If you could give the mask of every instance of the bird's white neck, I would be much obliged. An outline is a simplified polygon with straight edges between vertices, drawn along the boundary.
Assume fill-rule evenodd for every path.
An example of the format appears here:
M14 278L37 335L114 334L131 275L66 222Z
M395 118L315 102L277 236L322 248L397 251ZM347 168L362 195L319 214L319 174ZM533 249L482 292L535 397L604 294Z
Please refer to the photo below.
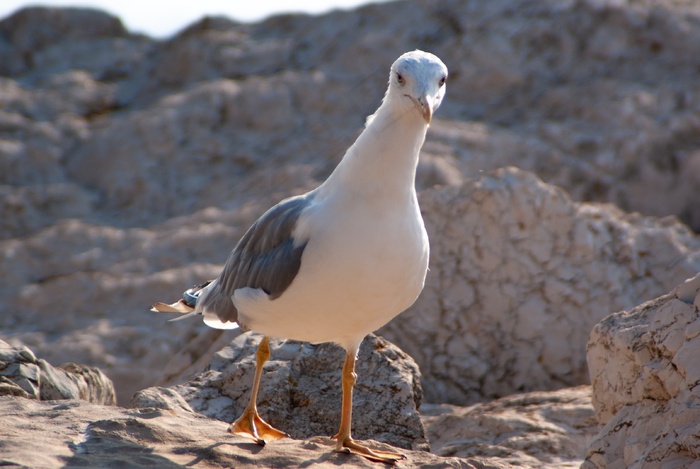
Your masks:
M360 194L372 197L383 196L391 197L415 195L415 179L419 153L425 139L428 126L420 114L410 107L392 105L391 101L385 101L376 112L369 123L353 145L348 150L344 157L326 183L328 190L341 189L345 192Z

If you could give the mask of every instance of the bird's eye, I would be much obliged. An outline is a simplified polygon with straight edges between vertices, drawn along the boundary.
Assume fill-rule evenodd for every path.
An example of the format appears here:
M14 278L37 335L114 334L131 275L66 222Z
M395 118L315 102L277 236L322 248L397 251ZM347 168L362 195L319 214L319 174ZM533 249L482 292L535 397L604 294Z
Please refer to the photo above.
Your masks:
M404 85L405 83L405 79L401 73L397 73L396 76L397 81L399 85Z
M446 82L447 77L445 76L443 76L440 81L439 84L440 87L442 87Z

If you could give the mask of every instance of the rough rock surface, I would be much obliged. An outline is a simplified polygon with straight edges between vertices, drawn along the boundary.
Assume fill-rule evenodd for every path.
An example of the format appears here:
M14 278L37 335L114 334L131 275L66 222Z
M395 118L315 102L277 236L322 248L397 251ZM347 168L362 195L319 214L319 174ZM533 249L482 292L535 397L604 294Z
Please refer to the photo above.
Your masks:
M77 361L101 368L114 380L121 403L140 388L182 376L185 355L205 365L211 351L201 339L205 326L195 322L170 324L145 312L152 301L169 299L188 286L211 277L248 224L278 199L312 188L327 175L382 98L389 64L401 53L414 48L428 49L443 58L451 70L447 97L431 127L417 177L421 188L472 181L483 171L514 164L564 187L575 200L604 201L652 215L676 214L697 230L700 214L694 195L698 183L699 141L698 57L693 48L700 38L699 6L687 1L497 0L486 2L427 0L375 5L317 16L283 15L250 25L221 18L204 18L168 40L158 41L126 31L117 18L95 10L29 8L0 21L0 265L0 331L7 342L27 345L51 362ZM485 343L461 345L449 338L444 341L460 357L455 369L474 368L464 385L456 385L442 350L416 358L425 369L427 399L469 402L518 390L551 388L585 380L583 359L568 357L569 345L526 344L487 313ZM593 299L596 315L630 307L668 291L667 282L678 282L675 269L655 288L614 284L622 293L640 295L607 304L608 294ZM485 369L506 362L508 371L554 347L556 354L542 354L545 364L530 363L515 377L479 379ZM572 301L570 286L548 283L548 292L569 305L588 301L583 273ZM459 275L448 302L468 302L472 287L456 293L462 280L481 277L481 264L466 266L467 258L458 262L474 276ZM561 313L537 312L542 295L536 292L524 310L535 310L526 335ZM494 297L508 301L537 287L524 281L517 291L479 292L474 303ZM678 230L662 220L654 230L650 221L644 236L675 237ZM465 350L495 350L502 338L504 355L465 360ZM604 220L625 217L611 207L588 206ZM594 257L608 257L611 247L594 234ZM456 308L448 304L424 313L454 319ZM583 328L595 321L585 309L583 319L567 319L564 324ZM434 267L450 261L437 259L439 229L433 229ZM481 310L472 307L467 322L481 321ZM544 271L558 274L556 252ZM532 252L541 252L540 240L532 240ZM501 274L485 271L495 285ZM650 253L649 266L663 258ZM525 346L522 360L512 352ZM585 334L574 331L574 343ZM193 338L200 346L185 346Z
M333 443L327 436L317 436L296 440L275 441L262 448L245 439L227 433L228 424L192 411L182 397L171 389L151 388L153 400L151 407L134 409L96 405L81 401L33 401L16 397L0 396L0 461L3 466L55 468L62 467L179 467L183 466L252 468L269 467L329 467L336 466L377 468L376 464L357 457L332 453ZM426 408L425 423L438 455L420 451L399 449L408 458L399 467L458 468L538 468L571 467L584 456L583 446L590 437L591 423L590 387L521 395L463 409L447 405L431 405ZM39 444L43 451L27 451ZM383 443L373 442L378 448L385 447Z
M421 408L424 423L428 432L432 452L442 456L454 456L465 458L476 456L534 468L550 468L579 467L590 443L598 428L591 402L591 386L582 386L555 391L528 393L506 397L487 403L481 403L468 407L458 407L445 404L428 404Z
M402 52L419 46L439 54L451 68L450 91L424 153L441 161L436 166L457 168L457 177L473 177L477 172L515 163L567 188L576 198L613 202L627 209L658 215L676 214L695 227L700 227L700 213L689 197L697 181L699 130L695 44L700 38L699 5L682 0L646 1L579 0L575 1L499 0L483 3L425 0L403 5L388 3L318 16L283 15L254 24L241 24L222 18L204 18L165 42L126 32L117 18L95 10L29 8L0 21L0 73L11 90L10 106L4 106L6 149L16 170L32 179L66 185L98 195L95 209L108 210L122 222L147 217L163 219L209 205L212 198L224 196L229 201L242 192L237 183L204 185L200 177L184 178L194 161L212 166L212 177L238 183L242 174L255 177L271 171L269 162L293 165L314 162L323 174L332 166L319 163L320 159L336 160L382 96L387 65ZM94 184L86 184L78 162L106 163L118 171L132 158L145 173L137 177L131 171L106 181L100 174ZM228 92L198 105L190 100L221 78L228 82ZM151 185L161 189L151 206L132 206L154 192ZM177 101L188 106L189 121L176 115ZM14 194L27 180L14 179L7 188ZM181 195L194 186L198 192L180 205ZM38 223L36 215L19 213L21 220ZM280 191L293 189L293 181L283 181ZM168 168L157 166L168 155ZM32 176L31 163L41 170ZM151 207L168 208L155 214Z
M562 189L546 184L532 174L513 168L505 168L461 186L436 188L422 192L420 202L431 242L430 269L425 288L415 305L378 331L413 357L420 366L427 402L465 404L524 391L551 389L587 383L588 377L584 351L591 327L612 310L631 307L666 290L700 270L700 239L673 218L662 220L626 214L610 206L574 203Z
M593 386L593 401L599 421L604 427L592 442L583 469L619 467L633 468L698 467L700 456L700 360L700 274L678 286L668 294L627 311L622 311L608 316L593 329L588 346L588 358Z
M588 381L583 352L589 328L609 311L632 306L661 293L699 269L700 240L673 219L657 220L625 214L609 206L574 203L564 192L525 172L509 169L454 187L436 188L420 195L432 245L431 271L423 294L416 305L381 331L415 358L421 367L428 402L467 403L526 390L551 389ZM147 229L122 229L92 225L77 220L63 222L27 238L5 241L0 269L8 273L5 283L17 286L8 295L10 307L0 317L6 329L14 332L9 340L21 341L53 362L76 360L100 367L121 387L121 401L126 402L132 393L157 382L169 384L187 372L190 361L198 361L201 370L215 350L205 339L215 337L198 320L167 323L167 317L146 312L151 302L175 297L183 287L216 275L223 259L255 210L249 205L241 210L210 209ZM178 267L182 256L197 259L192 265ZM69 314L51 314L59 303ZM222 343L231 338L219 335Z
M56 369L45 360L36 358L32 351L25 347L18 348L0 340L0 395L7 395L40 400L79 399L98 404L114 405L116 401L113 383L99 369L66 362Z
M327 437L316 437L303 440L278 440L261 447L242 437L236 437L226 432L228 424L190 412L173 412L161 409L129 409L91 404L81 401L52 401L44 402L0 395L0 464L4 467L39 467L43 468L86 467L171 468L189 467L208 468L234 467L238 469L323 467L342 467L376 469L378 465L358 456L333 452L334 441ZM483 458L445 458L422 451L400 450L408 458L399 464L404 468L509 469L512 465ZM387 445L376 442L369 442L379 449L388 449Z
M23 343L51 363L78 362L100 367L114 382L120 403L147 386L180 382L204 368L215 351L233 336L210 330L198 321L171 323L146 311L153 301L173 299L186 287L216 275L232 246L254 218L281 198L311 189L327 176L381 100L389 64L404 51L419 48L438 54L450 68L449 93L430 129L418 170L419 189L443 185L420 195L434 251L426 290L418 304L382 331L421 365L428 402L470 403L525 390L551 389L587 381L584 346L590 327L609 312L630 308L665 293L698 270L699 239L668 214L700 231L700 205L696 204L700 162L699 3L682 0L495 0L489 1L405 0L316 16L282 15L249 25L222 18L204 18L163 42L128 32L116 17L91 9L27 8L0 22L0 338L20 350ZM586 465L684 465L697 455L695 401L692 321L681 335L675 328L693 315L686 291L680 291L634 310L626 330L609 344L620 356L592 359L595 401L606 427L594 443ZM184 412L130 411L72 402L55 404L5 397L1 401L0 447L26 466L103 465L242 465L252 453L270 467L287 456L333 466L341 460L318 441L284 443L282 452L225 453L235 445L219 445L223 423L196 418L177 423L191 406L178 392L151 389L152 402ZM545 448L524 457L515 443L505 449L485 438L485 449L502 453L504 466L522 456L522 466L550 464ZM410 455L409 466L470 467L462 460L438 460L421 452ZM5 381L3 389L41 396L39 381ZM167 427L189 430L195 421L215 427L212 438L172 433ZM568 447L549 424L533 429ZM447 448L467 449L446 433ZM655 323L633 322L656 310ZM25 450L45 441L46 453ZM472 414L450 410L465 422ZM24 355L22 369L37 365ZM524 169L492 171L511 164Z
M265 365L259 393L258 404L261 416L271 424L298 439L319 435L332 435L336 433L340 422L341 386L341 371L345 353L343 349L333 344L315 345L293 341L271 340L272 356ZM358 378L354 394L353 435L360 439L373 439L401 448L428 450L428 444L418 412L422 398L419 370L415 362L398 348L380 337L369 335L361 346L356 367ZM230 423L242 413L248 401L255 367L255 355L261 336L250 333L242 333L227 347L216 353L207 370L186 383L168 388L150 388L135 394L130 403L134 407L160 407L174 410L189 409Z

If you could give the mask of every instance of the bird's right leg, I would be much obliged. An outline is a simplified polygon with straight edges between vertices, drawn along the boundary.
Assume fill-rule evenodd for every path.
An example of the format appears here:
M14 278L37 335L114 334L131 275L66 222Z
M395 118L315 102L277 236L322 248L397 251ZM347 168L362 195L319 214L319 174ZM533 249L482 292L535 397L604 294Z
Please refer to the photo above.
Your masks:
M273 427L262 419L258 414L256 402L262 373L263 366L270 356L269 337L265 336L261 341L257 349L255 374L250 399L243 413L237 420L233 422L229 430L230 433L241 436L252 437L256 443L264 446L266 442L265 439L275 440L289 437L288 434Z
M358 442L351 437L352 405L353 388L356 382L357 376L355 372L355 366L357 350L346 350L346 356L342 372L342 397L341 420L339 431L333 438L337 441L336 447L336 451L341 452L357 454L371 461L393 464L406 457L396 452L374 450Z

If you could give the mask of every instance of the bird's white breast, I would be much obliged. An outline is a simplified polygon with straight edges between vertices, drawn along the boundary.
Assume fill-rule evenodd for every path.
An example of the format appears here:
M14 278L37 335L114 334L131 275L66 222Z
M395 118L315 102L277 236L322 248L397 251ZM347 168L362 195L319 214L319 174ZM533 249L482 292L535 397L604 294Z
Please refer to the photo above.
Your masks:
M353 194L330 195L302 213L294 236L308 240L299 272L287 291L277 299L271 300L257 290L245 289L236 293L234 299L244 325L264 334L314 342L334 341L343 344L355 342L386 323L413 303L423 287L428 263L429 248L427 236L414 192L410 191L406 196L394 200L373 196ZM333 223L323 222L331 218Z

